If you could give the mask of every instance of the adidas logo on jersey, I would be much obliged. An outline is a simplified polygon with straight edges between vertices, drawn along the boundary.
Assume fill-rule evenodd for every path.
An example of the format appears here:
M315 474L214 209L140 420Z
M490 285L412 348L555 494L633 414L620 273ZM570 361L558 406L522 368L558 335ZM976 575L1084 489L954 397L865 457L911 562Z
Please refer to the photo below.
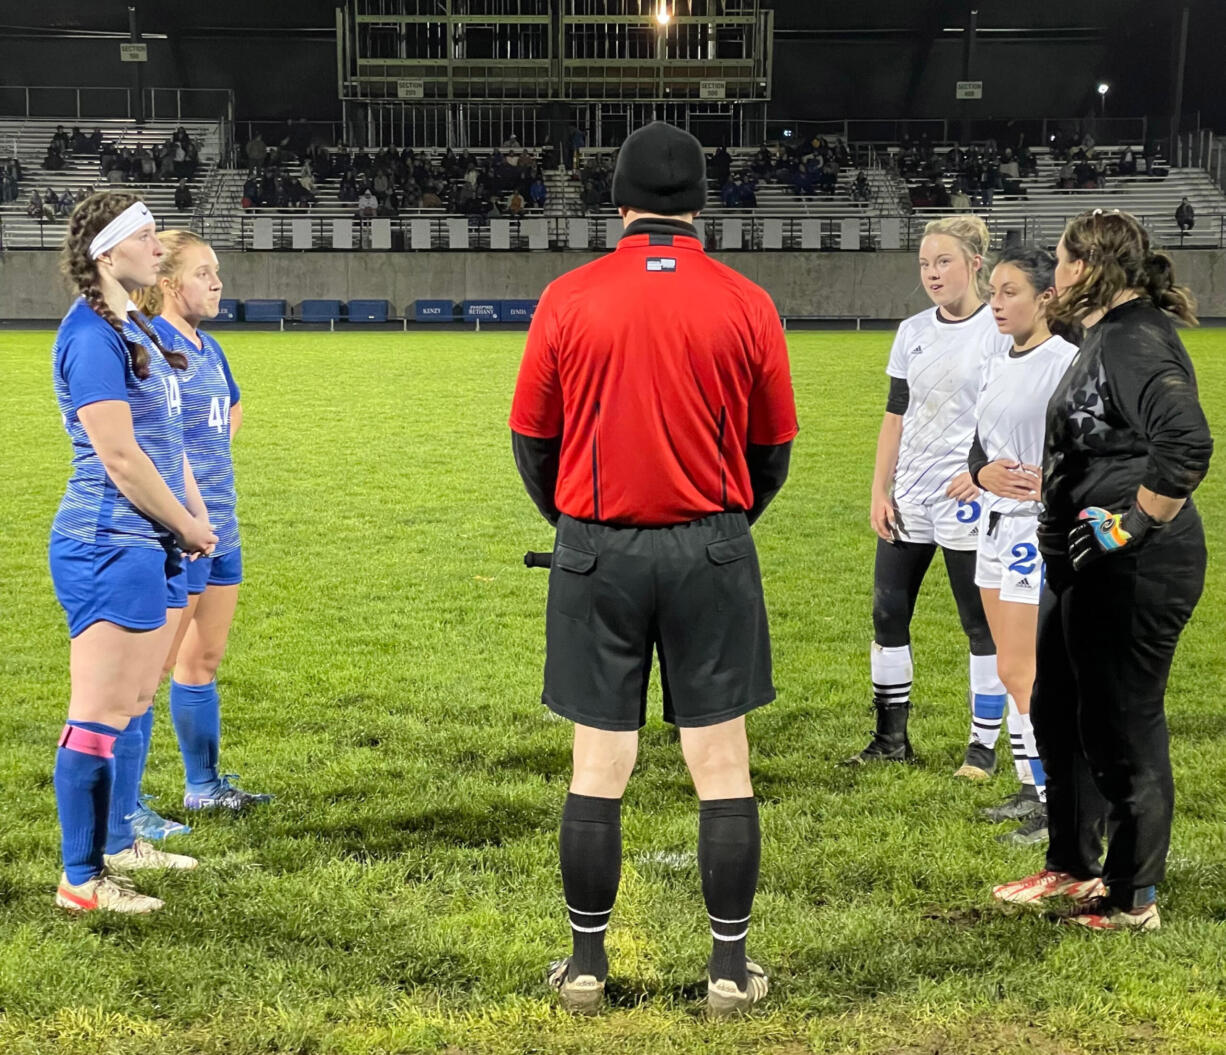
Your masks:
M913 348L910 353L913 356L920 354L925 350L922 344L919 344Z
M1017 584L1017 588L1024 589L1031 589L1033 588L1027 577L1022 577Z
M978 537L979 533L979 529L977 525L971 529L969 533L969 537Z

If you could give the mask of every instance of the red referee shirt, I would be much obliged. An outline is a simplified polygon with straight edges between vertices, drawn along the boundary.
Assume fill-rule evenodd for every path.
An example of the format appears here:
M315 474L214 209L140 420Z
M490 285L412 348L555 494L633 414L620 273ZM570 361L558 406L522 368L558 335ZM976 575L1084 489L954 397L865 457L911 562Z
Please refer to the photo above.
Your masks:
M689 225L648 220L636 222L613 253L560 277L545 289L529 331L510 417L511 430L533 438L562 438L555 502L559 511L577 519L646 527L681 523L726 510L750 510L754 498L745 456L747 445L779 445L792 440L798 430L785 337L774 305L766 292L735 271L708 257Z

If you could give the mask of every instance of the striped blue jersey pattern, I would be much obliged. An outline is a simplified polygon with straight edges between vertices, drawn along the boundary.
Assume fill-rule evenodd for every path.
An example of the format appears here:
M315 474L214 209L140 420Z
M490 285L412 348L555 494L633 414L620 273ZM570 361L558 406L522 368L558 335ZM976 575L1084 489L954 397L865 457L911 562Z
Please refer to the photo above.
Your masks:
M125 336L149 348L150 377L139 381L132 370L128 350L113 329L81 299L77 300L62 320L52 347L53 388L72 451L71 474L51 530L84 543L159 548L174 538L170 531L138 510L115 485L92 446L77 413L88 404L105 400L125 400L130 406L136 440L180 502L184 502L183 441L177 373L134 324L125 323Z
M233 379L227 360L217 341L207 333L197 331L203 347L198 348L171 323L159 316L152 322L164 346L183 353L188 359L188 369L180 374L184 442L187 455L218 540L215 556L220 556L237 550L240 545L236 505L237 501L230 441L230 407L239 401L239 390Z

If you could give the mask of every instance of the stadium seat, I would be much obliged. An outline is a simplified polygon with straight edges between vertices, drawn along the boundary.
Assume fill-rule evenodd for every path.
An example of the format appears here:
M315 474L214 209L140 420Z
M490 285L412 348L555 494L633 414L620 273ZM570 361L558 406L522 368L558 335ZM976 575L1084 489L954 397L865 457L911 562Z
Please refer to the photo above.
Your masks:
M328 299L310 299L302 301L299 307L299 318L304 322L320 323L325 322L333 323L343 318L343 304L340 300Z
M349 322L360 322L383 323L388 322L389 309L388 302L384 299L355 299L348 302L347 315Z
M282 299L250 299L243 302L243 319L248 322L281 322L286 314L286 301Z
M411 304L406 314L416 322L420 323L427 322L453 322L455 317L455 305L451 300L419 299Z

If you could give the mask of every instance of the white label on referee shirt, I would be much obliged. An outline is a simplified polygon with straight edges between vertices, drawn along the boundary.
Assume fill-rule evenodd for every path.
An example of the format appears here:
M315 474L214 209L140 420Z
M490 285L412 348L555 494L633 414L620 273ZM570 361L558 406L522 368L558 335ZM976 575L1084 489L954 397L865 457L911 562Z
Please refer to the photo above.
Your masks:
M646 261L646 270L650 272L674 272L677 268L677 260L674 258L658 257L649 257Z

